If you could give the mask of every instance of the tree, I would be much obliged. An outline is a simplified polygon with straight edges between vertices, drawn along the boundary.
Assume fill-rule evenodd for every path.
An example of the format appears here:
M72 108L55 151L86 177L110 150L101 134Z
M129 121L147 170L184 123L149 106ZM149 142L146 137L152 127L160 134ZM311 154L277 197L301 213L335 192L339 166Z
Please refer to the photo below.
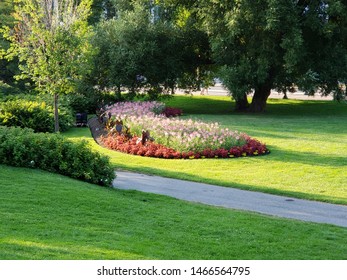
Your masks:
M345 83L347 75L347 46L346 42L347 36L347 4L345 0L324 1L320 0L239 0L230 1L224 0L202 0L197 2L196 6L205 28L209 35L215 61L221 68L221 78L236 100L237 109L258 112L264 111L271 89L275 88L284 91L296 85L311 94L318 89L325 95L332 93L337 100L346 93L341 87L341 82ZM247 93L254 92L252 102L249 106L247 99Z
M5 59L0 59L0 81L12 86L16 83L14 77L19 72L18 67L18 58L12 61L8 61ZM15 19L12 15L14 11L14 0L2 0L0 3L0 26L9 26L13 27L15 23L14 24ZM3 38L2 34L0 34L0 56L9 48L10 42Z
M114 4L114 0L93 0L91 7L92 12L88 20L89 23L95 25L103 19L109 19L113 18L116 14L116 10Z
M85 0L78 1L70 0L17 0L18 4L15 9L18 23L12 30L9 26L3 30L5 38L10 41L11 45L7 52L8 60L18 55L20 62L21 78L29 77L34 81L37 88L40 92L48 93L55 97L54 98L55 133L59 131L59 120L58 99L60 94L67 94L73 92L77 83L89 68L89 62L92 51L89 41L91 34L91 30L88 26L87 21L90 11L91 0Z
M95 47L99 49L99 53L95 58L95 74L96 84L103 88L116 88L119 95L121 86L128 87L133 94L140 88L144 88L151 92L164 90L173 92L175 87L180 83L191 86L196 86L203 77L203 70L198 73L197 69L207 63L206 56L209 44L207 36L188 21L188 17L178 18L177 11L172 8L155 4L151 1L135 1L129 6L120 4L115 7L118 12L114 19L101 21L96 30ZM124 3L119 0L115 2Z

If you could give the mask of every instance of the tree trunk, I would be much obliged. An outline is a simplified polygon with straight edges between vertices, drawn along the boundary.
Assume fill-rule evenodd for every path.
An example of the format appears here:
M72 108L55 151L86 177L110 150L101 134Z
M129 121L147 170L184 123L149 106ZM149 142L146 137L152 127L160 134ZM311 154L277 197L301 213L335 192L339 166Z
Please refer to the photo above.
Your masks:
M120 101L122 99L121 92L121 87L119 84L117 87L116 94L115 92L117 101Z
M58 133L59 131L59 117L58 108L59 104L58 106L58 101L59 97L58 94L55 93L54 96L54 119L55 133Z
M235 99L236 104L235 105L235 110L240 112L244 112L248 110L249 106L249 104L247 99L247 95L246 92L243 96L239 97L234 97Z
M287 95L287 91L286 90L282 93L284 93L283 99L289 99Z
M265 111L266 105L267 100L271 92L271 86L265 85L259 86L261 87L256 88L254 94L251 105L250 104L249 112L256 113L261 113Z

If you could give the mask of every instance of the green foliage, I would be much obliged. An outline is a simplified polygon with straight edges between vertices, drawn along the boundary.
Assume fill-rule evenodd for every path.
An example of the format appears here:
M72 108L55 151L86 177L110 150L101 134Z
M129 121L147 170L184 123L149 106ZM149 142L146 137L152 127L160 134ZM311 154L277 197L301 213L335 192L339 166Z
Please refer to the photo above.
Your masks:
M82 142L74 143L67 140L62 136L55 134L34 133L31 129L9 128L0 126L0 164L4 164L19 167L37 168L64 175L81 180L101 185L109 186L114 178L115 174L113 169L110 165L108 158L90 150L86 142Z
M54 116L53 107L40 98L34 97L27 95L20 95L8 98L8 100L0 103L0 125L9 126L16 126L24 128L30 128L37 132L54 132ZM73 119L71 111L65 107L61 107L59 113L60 114L59 123L61 130L65 131L73 125Z
M68 105L71 107L74 112L85 112L93 114L99 109L104 106L109 104L113 104L118 101L119 101L123 98L113 91L104 91L98 90L90 85L89 83L81 83L78 88L77 93L73 94L63 97L63 100L66 100Z
M236 100L252 90L256 91L251 106L254 111L262 111L272 88L276 88L282 91L289 90L294 84L311 94L319 89L325 94L333 93L335 97L345 95L345 91L341 89L340 82L345 82L347 77L347 43L347 26L346 1L324 1L318 0L304 1L269 0L211 1L198 1L197 6L206 30L209 32L215 61L222 67L221 76L225 84L232 93Z
M0 3L0 12L1 10L0 17L0 26L5 25L11 25L14 23L14 19L12 15L11 15L14 10L14 0L2 0Z
M20 87L23 87L25 85L23 83L19 83L13 77L19 73L18 64L18 59L14 59L13 61L8 61L2 58L2 56L10 46L10 42L4 38L0 31L0 83L2 81L12 86L18 83ZM2 26L9 26L13 28L15 20L13 16L14 8L14 0L2 0L0 3L0 30ZM0 91L1 93L1 88Z
M90 31L85 21L89 12L87 5L88 1L82 1L80 5L76 7L76 11L70 11L71 7L60 6L61 10L60 14L54 10L51 18L43 5L38 0L20 0L21 5L16 8L19 22L15 35L8 28L4 30L4 35L11 43L11 48L8 50L7 57L10 58L14 55L18 55L22 63L20 66L22 73L21 77L29 77L33 79L37 86L41 91L51 93L56 92L60 94L73 92L74 84L84 72L88 70L86 54L91 52L88 42ZM69 14L72 18L66 18Z
M110 19L116 15L116 10L114 4L115 0L93 0L93 2L91 6L91 12L92 12L88 20L89 23L94 25L97 24L100 20L105 19Z
M6 96L15 94L19 94L20 93L19 89L12 86L0 80L0 100Z
M21 74L17 78L28 78L32 79L36 86L38 91L54 95L55 99L55 131L59 131L58 120L58 96L62 94L74 93L76 89L76 85L89 71L90 56L94 53L90 43L90 38L92 34L92 30L87 21L90 11L91 0L85 0L79 1L78 5L74 0L56 1L56 7L51 3L38 0L19 0L15 10L18 23L13 30L8 26L3 29L4 38L10 41L10 47L7 51L6 58L10 59L18 56L20 61L20 66Z
M132 6L118 12L118 17L100 23L96 31L96 36L94 42L95 48L99 48L99 52L95 59L94 82L101 87L115 88L119 93L122 86L128 88L133 94L141 88L150 94L150 99L155 99L160 93L172 91L178 85L197 88L204 74L203 65L207 64L206 55L208 51L208 38L192 24L188 24L187 19L179 26L175 24L176 20L173 13L170 17L167 13L158 17L149 12L150 8L148 4L135 1ZM153 11L161 12L157 8ZM196 70L200 67L200 71Z

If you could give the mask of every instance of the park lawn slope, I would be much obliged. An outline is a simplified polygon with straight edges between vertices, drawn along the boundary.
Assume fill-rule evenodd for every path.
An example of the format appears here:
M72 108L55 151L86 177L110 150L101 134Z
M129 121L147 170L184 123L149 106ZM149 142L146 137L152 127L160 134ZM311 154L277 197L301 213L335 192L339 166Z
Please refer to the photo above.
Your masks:
M347 186L346 182L347 164L347 104L322 101L279 100L275 99L269 101L266 114L240 114L232 112L232 104L229 97L203 96L177 96L166 101L168 105L182 108L185 114L184 118L196 118L208 122L219 122L223 127L244 132L260 141L265 143L272 153L266 156L231 159L166 160L129 155L101 148L92 140L88 129L73 129L63 135L77 141L82 138L89 140L93 147L102 153L108 155L116 168L169 177L244 189L341 204L347 204Z
M239 211L235 211L185 202L162 196L141 193L133 191L122 191L101 187L71 179L66 177L37 170L11 167L0 165L0 259L177 259L347 259L347 229L334 226L287 220Z

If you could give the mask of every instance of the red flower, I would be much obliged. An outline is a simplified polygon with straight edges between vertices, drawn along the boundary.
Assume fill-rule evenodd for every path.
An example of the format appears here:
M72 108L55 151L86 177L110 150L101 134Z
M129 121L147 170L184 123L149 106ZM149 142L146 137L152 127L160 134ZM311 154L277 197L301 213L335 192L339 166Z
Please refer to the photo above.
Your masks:
M137 152L137 155L144 156L146 153L147 152L147 148L143 146L142 147L141 146Z
M224 149L219 149L215 151L215 153L218 157L223 158L227 158L229 155L229 151Z
M122 135L109 135L106 137L101 137L101 140L106 147L126 153L143 156L173 159L188 159L211 158L225 158L238 157L247 155L251 156L262 155L269 153L265 145L256 140L257 139L246 138L246 144L241 147L233 147L229 150L223 149L219 149L215 150L207 149L201 152L190 151L185 153L181 153L172 149L156 143L154 142L147 142L146 145L137 144L137 137L135 136L130 139L128 139Z
M162 114L163 114L167 117L172 117L181 116L182 114L182 110L177 108L170 107L167 107L163 110Z

